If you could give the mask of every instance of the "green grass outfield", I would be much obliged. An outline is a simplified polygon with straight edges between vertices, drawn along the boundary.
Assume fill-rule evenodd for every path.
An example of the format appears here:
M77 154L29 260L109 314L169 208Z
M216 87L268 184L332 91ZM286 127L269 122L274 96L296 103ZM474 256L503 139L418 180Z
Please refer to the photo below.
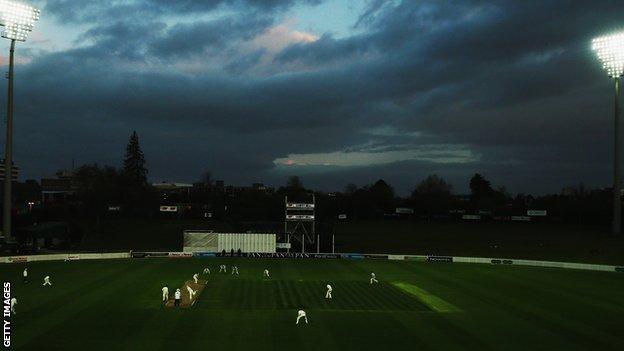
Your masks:
M0 279L12 281L12 292L18 299L18 315L13 318L12 342L15 350L119 350L388 350L392 348L409 350L624 350L624 274L511 266L403 261L352 260L239 259L233 258L175 259L171 258L29 263L30 283L21 283L22 264L0 265ZM171 291L208 265L212 271L206 288L193 308L185 310L166 309L161 304L161 286L167 282ZM216 273L220 263L239 265L240 276ZM295 326L296 312L301 307L306 310L310 324ZM324 301L326 283L333 285L333 302ZM377 274L381 284L370 287L368 280L371 270ZM42 287L42 276L50 274L53 285L50 289ZM261 278L265 267L271 271L271 280Z

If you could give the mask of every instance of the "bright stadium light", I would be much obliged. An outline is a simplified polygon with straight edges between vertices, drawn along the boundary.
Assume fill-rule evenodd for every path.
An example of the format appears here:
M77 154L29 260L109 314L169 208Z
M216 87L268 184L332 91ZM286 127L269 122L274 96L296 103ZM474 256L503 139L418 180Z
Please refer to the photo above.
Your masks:
M624 32L620 32L615 34L601 37L594 39L592 43L592 47L603 64L604 69L607 71L610 77L621 77L624 73Z
M596 38L592 42L592 48L596 53L604 68L610 77L614 80L615 92L614 125L614 163L613 196L613 231L616 235L621 233L621 190L619 150L620 145L619 128L619 100L620 80L624 72L624 31Z
M8 39L20 41L25 41L29 32L33 31L34 24L39 18L40 14L39 10L35 8L16 1L0 0L0 26L4 26L1 36Z
M34 24L39 18L40 14L40 10L19 1L0 0L0 26L4 27L0 35L4 38L11 40L10 51L8 79L7 120L5 154L4 167L5 171L4 184L3 211L3 232L5 242L12 242L11 223L12 199L12 150L13 128L13 95L14 61L15 41L25 41L29 33L33 30Z

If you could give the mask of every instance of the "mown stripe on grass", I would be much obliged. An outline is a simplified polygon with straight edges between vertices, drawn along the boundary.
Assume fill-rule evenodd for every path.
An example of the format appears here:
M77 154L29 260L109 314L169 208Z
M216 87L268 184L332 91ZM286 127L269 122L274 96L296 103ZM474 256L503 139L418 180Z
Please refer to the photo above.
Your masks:
M322 286L314 282L305 282L297 285L303 284L301 289L305 298L304 302L306 303L302 306L297 306L300 307L311 308L311 307L319 305L324 308L325 304L321 303L323 297L322 292Z
M374 309L384 310L388 310L393 309L392 305L389 301L384 298L377 298L376 291L373 291L370 286L366 284L358 282L352 282L354 289L355 287L356 292L361 299L363 304L370 306Z
M287 297L286 292L286 286L285 288L283 282L278 280L277 283L277 289L279 297L280 295L281 308L285 308L290 305L289 304L290 300L290 296L288 295Z
M400 309L398 310L409 309L418 309L431 311L428 307L418 300L413 298L411 295L406 294L390 285L386 283L380 283L378 288L383 288L384 293L388 298L388 300L393 302L395 305L394 309Z
M351 282L338 283L333 285L333 289L336 291L332 291L332 298L337 303L333 304L336 308L357 309L361 306L366 306L371 308L375 308L371 305L367 305L361 301L360 297L354 289Z
M431 309L437 312L444 313L450 313L461 312L461 310L455 306L448 302L420 288L415 285L404 282L392 282L391 284L401 290L415 297L424 304Z

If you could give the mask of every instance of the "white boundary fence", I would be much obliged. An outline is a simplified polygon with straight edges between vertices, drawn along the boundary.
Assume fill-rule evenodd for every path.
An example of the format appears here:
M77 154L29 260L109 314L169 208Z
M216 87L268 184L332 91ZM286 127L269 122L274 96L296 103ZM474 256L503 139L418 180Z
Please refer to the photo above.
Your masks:
M614 272L624 272L624 266L561 262L517 259L470 257L423 255L372 254L348 253L337 254L327 253L253 253L246 256L250 258L299 258L354 259L410 260L427 262L470 263L501 265L513 265L556 268L584 270ZM70 261L79 260L106 259L145 258L154 257L183 258L202 257L206 258L219 256L214 253L193 252L124 252L122 253L73 253L0 257L0 263L17 263L66 260Z
M0 263L20 263L41 261L76 260L103 259L113 259L130 258L130 253L126 252L124 253L80 253L58 254L29 255L25 256L16 256L0 257Z
M574 263L564 262L542 261L532 260L512 259L514 260L506 259L473 258L469 257L454 257L454 262L471 263L484 263L503 264L507 264L542 267L562 268L571 269L589 270L600 271L616 271L617 268L624 268L615 266L594 264Z
M489 258L471 257L443 256L419 256L405 255L403 259L418 258L430 261L444 261L446 257L451 258L450 262L465 263L474 263L500 265L514 265L540 267L558 268L584 270L618 272L624 272L624 267L618 266L594 264L548 261L517 259Z

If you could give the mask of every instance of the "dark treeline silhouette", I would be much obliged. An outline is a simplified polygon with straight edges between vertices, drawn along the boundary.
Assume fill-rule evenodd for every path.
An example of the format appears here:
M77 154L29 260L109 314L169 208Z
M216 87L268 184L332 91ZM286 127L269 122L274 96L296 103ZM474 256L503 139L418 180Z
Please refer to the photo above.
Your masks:
M534 217L533 220L588 224L607 224L611 219L610 189L587 189L582 185L564 188L560 193L536 197L523 194L511 195L502 187L494 190L489 181L479 174L475 174L469 181L471 191L468 195L454 194L452 186L438 175L431 175L419 182L408 197L397 196L392 186L382 179L361 187L351 183L346 185L343 191L332 193L315 191L306 188L299 177L293 176L288 179L285 185L278 188L221 186L214 185L209 172L205 172L192 188L178 192L160 192L132 170L125 167L121 169L93 164L80 166L75 172L76 195L71 201L55 207L44 207L41 211L47 213L46 220L64 220L80 218L98 221L103 218L150 218L166 216L176 218L205 218L230 221L283 221L285 197L294 202L311 202L314 194L317 202L317 216L320 221L337 221L339 214L345 220L363 220L399 217L432 221L461 220L463 215L480 215L482 220L510 220L512 216L527 216L528 210L542 210L547 212L546 218ZM163 214L158 209L164 205L178 206L179 211L175 214Z
M144 155L140 147L137 133L133 132L128 143L122 168L120 169L110 166L101 167L96 164L83 165L75 170L73 180L76 191L76 196L70 204L73 211L72 215L77 215L98 220L113 209L126 215L135 216L147 216L151 215L150 207L158 203L158 197L156 191L147 183L147 170Z
M463 195L454 193L451 185L438 175L431 175L419 182L408 197L397 196L392 186L382 179L360 187L353 184L346 185L343 191L333 193L321 192L306 188L298 176L289 177L284 185L276 189L252 186L215 186L209 172L203 173L199 181L188 190L176 192L161 192L144 182L135 182L124 170L118 171L111 167L99 167L95 165L84 165L76 171L76 181L80 190L76 198L78 209L74 214L96 219L103 217L134 217L152 218L156 216L179 218L206 218L229 221L283 221L285 197L294 202L311 202L314 194L317 204L317 216L320 221L336 221L339 215L347 220L363 220L401 217L431 221L460 220L466 215L479 215L482 221L521 219L527 215L528 210L539 210L548 212L546 218L534 217L531 220L591 224L607 224L611 219L610 189L587 189L582 185L564 188L560 193L537 197L522 194L510 195L503 186L494 189L489 181L480 174L476 174L469 180L470 194ZM164 214L158 211L161 205L175 205L180 210L175 214ZM109 211L110 206L120 206L120 211Z
M433 221L465 220L467 216L478 216L481 221L498 221L523 220L529 210L540 210L548 212L546 217L533 217L531 220L587 224L605 224L611 221L611 189L587 189L582 185L564 188L560 193L537 197L521 194L511 195L502 187L494 188L489 180L477 172L467 181L471 193L464 195L454 193L452 186L439 175L433 174L418 182L409 196L397 196L392 186L382 179L370 184L359 186L353 183L347 184L342 191L333 193L321 192L306 188L301 178L292 175L279 189L268 188L261 184L244 187L229 186L214 180L211 171L204 171L190 188L164 190L147 183L148 172L146 159L140 147L138 134L133 131L126 148L122 168L86 164L74 170L72 183L76 194L61 203L44 204L18 219L19 223L50 221L77 221L99 223L102 219L117 218L192 218L233 222L242 221L257 221L278 222L284 219L284 199L295 202L311 202L314 194L317 205L317 221L331 223L341 220L350 221L393 218ZM177 211L173 213L160 211L160 206L176 206Z
M112 216L145 217L153 216L152 208L160 203L158 192L147 182L147 171L145 157L140 147L137 133L133 132L127 145L123 164L121 168L110 166L101 166L97 164L85 164L72 171L71 182L72 194L66 197L63 201L46 203L34 207L26 213L17 216L17 220L23 225L49 221L62 221L71 222L78 219L86 219L98 222L103 218ZM40 198L40 194L33 198ZM64 173L59 171L57 175ZM37 187L40 193L41 188Z

